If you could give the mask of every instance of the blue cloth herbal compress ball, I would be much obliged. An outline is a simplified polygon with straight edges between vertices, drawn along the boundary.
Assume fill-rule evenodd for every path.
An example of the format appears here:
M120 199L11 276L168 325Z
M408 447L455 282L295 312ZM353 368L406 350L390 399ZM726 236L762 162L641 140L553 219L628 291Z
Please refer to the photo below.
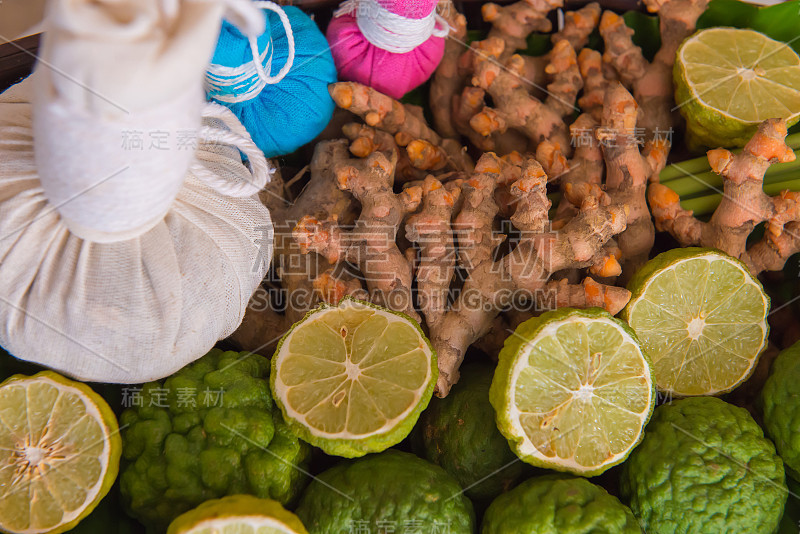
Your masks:
M331 118L335 105L328 92L328 85L337 80L337 74L327 41L313 20L296 7L280 7L270 2L254 2L263 11L267 28L259 38L250 40L228 21L224 21L212 62L206 75L207 92L209 98L228 107L244 125L259 148L269 157L290 153L312 140L325 128ZM252 61L256 53L260 62Z

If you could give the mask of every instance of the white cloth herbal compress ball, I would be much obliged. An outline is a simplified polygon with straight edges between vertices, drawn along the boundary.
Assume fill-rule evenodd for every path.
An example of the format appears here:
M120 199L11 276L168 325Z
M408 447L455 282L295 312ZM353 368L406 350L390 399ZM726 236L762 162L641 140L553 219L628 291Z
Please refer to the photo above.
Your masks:
M40 57L34 75L0 95L0 344L14 355L87 381L137 383L164 377L205 354L218 340L227 336L241 323L249 298L262 279L271 259L272 227L268 211L254 196L269 180L270 167L243 127L225 107L204 102L203 77L214 48L224 12L249 36L264 32L264 16L245 0L51 0Z

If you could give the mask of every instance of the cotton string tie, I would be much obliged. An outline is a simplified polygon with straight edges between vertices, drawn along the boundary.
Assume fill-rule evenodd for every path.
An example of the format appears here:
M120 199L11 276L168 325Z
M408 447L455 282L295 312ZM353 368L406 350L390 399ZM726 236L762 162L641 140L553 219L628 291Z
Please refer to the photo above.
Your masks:
M259 11L254 12L259 21L249 19L254 13L250 10L244 10L240 13L248 19L235 24L247 35L253 60L246 64L235 67L214 64L210 65L206 74L206 82L210 96L217 100L228 103L239 103L251 100L259 95L267 85L274 85L283 80L292 68L295 57L295 44L293 31L287 15L281 7L269 1L257 1L251 3L253 7L267 9L276 13L279 17L286 33L289 48L287 61L275 77L267 74L271 67L273 48L271 39L264 52L259 52L258 45L259 32L254 34L246 30L260 24L263 28L263 17ZM233 0L229 4L235 9L239 1Z
M377 47L392 53L404 54L412 51L423 44L433 36L446 38L451 29L446 20L434 10L426 17L419 19L407 18L388 10L379 4L377 0L347 0L335 13L335 17L354 14L360 31L368 41Z

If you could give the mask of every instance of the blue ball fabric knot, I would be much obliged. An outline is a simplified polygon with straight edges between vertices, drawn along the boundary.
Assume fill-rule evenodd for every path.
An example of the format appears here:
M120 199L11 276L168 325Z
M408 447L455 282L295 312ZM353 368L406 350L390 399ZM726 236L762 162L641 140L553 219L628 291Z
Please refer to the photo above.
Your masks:
M294 37L296 50L293 66L284 79L276 84L266 85L256 97L240 103L223 102L216 97L221 93L208 93L209 98L229 108L247 129L256 145L269 157L291 153L312 140L326 127L332 116L335 105L328 91L328 85L337 81L337 74L327 40L314 21L296 7L286 6L284 10L290 21ZM237 67L253 61L248 39L231 23L224 20L212 63L228 67ZM269 76L276 76L286 62L289 53L288 40L282 23L277 13L263 9L267 31L257 39L260 53L270 46L272 62L264 69ZM243 88L229 88L233 93Z

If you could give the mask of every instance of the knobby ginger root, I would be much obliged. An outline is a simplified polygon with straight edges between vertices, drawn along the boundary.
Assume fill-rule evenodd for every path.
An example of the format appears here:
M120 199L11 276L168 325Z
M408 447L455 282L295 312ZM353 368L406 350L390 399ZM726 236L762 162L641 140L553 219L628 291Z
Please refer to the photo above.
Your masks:
M654 241L654 228L646 198L647 187L651 178L657 176L666 163L669 144L665 139L646 143L644 154L639 151L639 138L635 135L638 117L638 105L632 96L620 83L607 89L603 111L603 123L598 135L606 163L606 184L608 193L614 201L629 208L627 228L617 239L623 262L623 269L630 275L646 262Z
M453 106L454 98L464 85L465 75L459 71L459 60L463 52L467 36L467 20L462 14L458 13L450 0L441 3L444 16L452 29L445 43L445 49L443 57L432 79L430 93L430 105L436 129L444 138L455 138L458 134L453 121Z
M787 131L785 120L771 119L762 123L741 154L735 155L723 148L708 151L708 158L713 171L723 176L724 196L708 222L699 221L688 211L681 208L679 196L665 185L651 184L648 195L657 227L672 234L682 246L702 246L716 248L742 260L754 275L766 270L780 270L790 256L800 250L800 193L785 191L773 198L763 192L763 176L771 164L794 161L795 153L785 142ZM748 249L747 240L757 224L766 222L764 237Z
M661 47L650 64L644 57L640 48L634 44L631 38L634 33L619 15L609 11L604 12L599 26L605 45L605 60L613 66L625 86L633 90L633 94L641 109L639 124L651 135L655 132L669 131L674 124L673 117L674 106L673 99L672 71L678 48L682 42L694 32L697 20L707 7L709 0L644 0L649 12L658 13L661 41Z
M415 310L411 293L412 275L410 266L396 243L398 229L406 215L416 210L422 199L422 190L417 187L408 188L398 195L393 192L396 152L389 155L377 152L362 160L352 160L335 168L336 179L340 189L351 193L361 204L361 214L352 231L347 231L340 229L336 216L321 220L313 216L304 216L297 224L293 233L303 253L314 252L323 255L331 264L346 260L359 266L366 277L371 298L377 303L405 313L419 321L419 316Z

